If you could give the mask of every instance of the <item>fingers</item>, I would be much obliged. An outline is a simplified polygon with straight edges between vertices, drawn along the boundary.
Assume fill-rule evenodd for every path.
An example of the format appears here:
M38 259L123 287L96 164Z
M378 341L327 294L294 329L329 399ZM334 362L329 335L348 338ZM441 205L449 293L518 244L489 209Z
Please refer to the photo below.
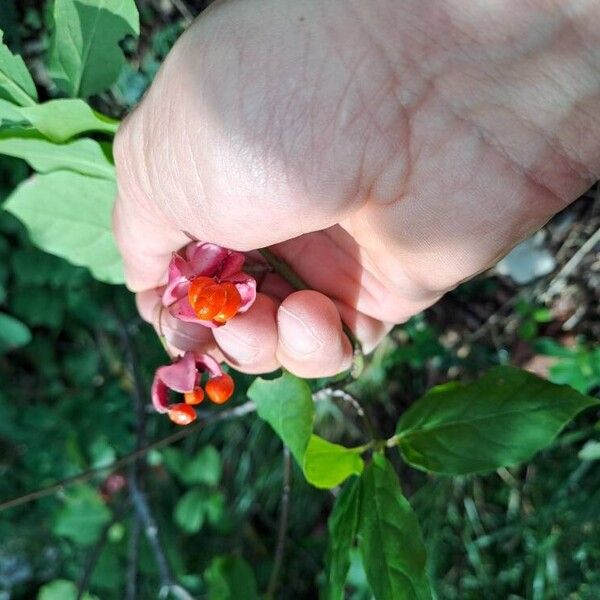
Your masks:
M316 291L301 291L290 295L282 303L277 314L277 323L279 338L277 356L283 366L300 377L317 377L334 375L350 367L352 359L352 348L349 340L343 331L340 315L333 301Z
M205 353L210 353L217 359L221 358L217 351L217 346L211 330L201 325L181 321L170 315L168 311L162 309L161 297L157 290L150 290L136 294L136 299L138 310L143 319L152 324L159 335L164 337L170 352L174 355L181 354L186 351L194 350Z
M314 378L332 376L349 368L352 360L352 345L343 330L340 314L359 338L366 353L373 349L390 329L391 325L366 316L341 303L336 304L323 294L313 291L302 291L291 294L279 305L275 299L263 293L259 293L254 304L247 312L238 315L224 326L216 329L209 329L203 326L178 320L161 308L160 294L154 289L136 294L138 309L143 318L153 324L158 333L164 337L170 350L174 355L191 350L210 353L219 360L224 360L239 371L251 374L270 372L282 367L301 377Z
M276 318L277 306L275 301L267 295L259 293L254 304L247 312L238 315L224 326L214 330L214 336L227 362L235 368L247 373L264 373L272 371L279 367L279 362L276 357L277 341L277 333Z

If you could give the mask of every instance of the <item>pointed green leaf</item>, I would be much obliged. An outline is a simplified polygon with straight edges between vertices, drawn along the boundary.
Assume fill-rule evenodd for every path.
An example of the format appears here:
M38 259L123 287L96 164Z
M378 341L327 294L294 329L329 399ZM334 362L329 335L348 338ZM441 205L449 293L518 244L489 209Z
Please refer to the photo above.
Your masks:
M12 53L6 45L2 42L3 33L0 29L0 98L10 101L22 106L30 105L34 104L37 97L35 85L27 68L21 57Z
M96 596L93 596L86 592L79 596L76 584L70 581L66 580L57 579L46 584L41 587L37 596L37 600L77 600L77 598L81 598L81 600L98 600Z
M193 488L181 497L175 506L174 515L175 522L185 531L189 533L197 533L201 529L205 519L206 509L206 493L201 488Z
M303 471L308 482L318 488L329 489L339 485L352 475L360 475L364 467L364 463L360 455L360 450L345 447L325 440L316 435L312 435L305 453Z
M48 174L36 175L19 185L3 206L23 222L28 229L33 243L48 252L64 258L73 264L89 268L97 279L110 283L122 283L124 279L121 258L116 247L111 226L111 216L116 188L114 181L89 177L68 171L56 171Z
M381 454L374 454L372 463L366 467L361 478L358 535L358 543L367 577L376 600L429 600L432 596L426 573L426 555L421 532L416 516L407 500L402 494L396 474L387 460Z
M204 574L208 589L208 600L258 600L259 597L255 577L250 567L244 559L234 556L222 556L214 558Z
M111 180L115 178L114 167L106 156L98 142L91 139L80 139L70 143L62 144L55 144L34 131L14 129L0 133L0 154L21 158L27 161L34 170L44 173L59 170L70 170L92 176L105 178Z
M326 557L326 565L325 569L327 580L324 596L324 600L343 600L344 586L350 565L350 551L353 545L356 534L358 523L360 488L359 479L350 482L343 488L337 498L328 521L329 541Z
M285 372L280 378L273 380L256 379L248 391L248 395L256 404L259 417L267 421L282 440L284 444L288 446L299 466L303 467L304 455L311 435L314 416L314 404L309 386L305 381L289 373Z
M78 99L59 99L19 109L19 114L44 136L56 142L63 142L82 133L93 132L99 132L114 135L119 125L119 122L93 110L85 101Z
M514 367L495 367L480 379L468 385L453 383L435 387L408 409L400 419L397 430L400 449L405 460L416 468L437 473L462 474L488 471L525 461L552 441L569 420L585 408L598 404L597 400L583 395L569 387L556 385Z
M29 329L26 325L14 318L6 314L0 313L0 354L4 353L17 348L27 345L31 340L31 333Z
M181 476L182 481L188 485L199 483L214 486L218 484L220 480L222 472L221 456L215 447L208 445L201 448L193 458L188 458L183 465Z
M54 10L53 14L55 27L50 44L50 73L60 89L71 97L87 97L100 92L111 86L117 78L125 59L119 43L126 35L137 35L139 31L139 19L134 0L54 0Z
M26 118L19 112L24 108L1 98L0 99L0 130L13 125L18 124L18 125L26 123Z
M61 508L56 516L53 532L57 535L65 537L79 545L91 545L98 539L104 527L110 520L111 512L100 498L94 489L86 486L82 486L73 490L67 497L65 505Z

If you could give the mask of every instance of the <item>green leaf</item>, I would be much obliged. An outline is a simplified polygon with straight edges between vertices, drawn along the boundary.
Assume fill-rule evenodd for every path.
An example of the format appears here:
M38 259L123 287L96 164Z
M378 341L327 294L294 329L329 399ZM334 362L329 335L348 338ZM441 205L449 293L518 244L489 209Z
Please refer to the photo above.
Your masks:
M584 346L573 349L570 356L566 358L562 358L550 367L549 374L549 379L553 382L559 384L565 384L569 385L582 393L586 393L600 385L600 347L596 348L587 348Z
M24 122L25 118L21 113L22 107L0 98L0 129L6 127L6 124L19 124Z
M22 106L34 104L37 96L35 85L24 62L21 57L12 53L6 45L2 42L3 37L3 33L0 29L0 98L10 101Z
M280 378L273 380L255 379L248 391L248 395L256 404L259 417L267 421L282 440L284 444L288 446L300 467L303 466L305 452L311 435L314 416L314 404L309 386L305 381L286 372Z
M56 171L52 173L32 177L17 187L4 206L11 213L21 220L28 228L32 241L43 250L61 257L76 265L88 267L97 279L110 283L122 283L124 279L121 259L115 244L111 226L111 214L116 190L114 182L102 179L92 178L68 171Z
M113 84L118 76L125 59L119 43L126 35L139 35L139 19L134 0L55 0L53 13L55 27L50 44L50 73L59 88L68 95L74 97L87 97L105 90Z
M360 500L358 534L358 543L367 577L376 600L424 600L432 597L426 573L426 555L421 533L417 518L410 505L403 495L396 475L388 461L381 454L374 454L372 463L366 467L360 481Z
M27 345L31 340L31 333L28 327L16 319L6 314L0 313L0 354Z
M360 485L358 479L351 482L343 488L337 498L328 521L329 541L326 557L326 565L325 569L327 578L324 600L342 600L344 596L344 586L350 565L350 551L353 545L357 530L360 493Z
M434 388L409 408L400 419L397 429L400 449L405 460L414 467L428 471L447 474L464 474L488 471L522 462L550 443L569 420L582 410L599 402L568 387L556 385L514 367L503 366L494 368L480 379L469 385L461 385L454 382Z
M533 310L532 316L535 321L539 323L545 323L552 322L553 318L553 314L551 310L545 307L541 307Z
M212 446L205 446L190 460L186 460L181 471L181 479L188 485L202 483L213 486L218 484L220 480L222 471L221 458L219 452Z
M214 558L204 574L208 589L208 600L259 600L256 582L254 575L250 567L244 559L234 556L221 556Z
M80 99L58 99L39 104L18 109L18 113L36 129L45 136L55 142L63 142L82 133L93 132L99 132L114 135L119 125L119 121L112 119L95 111L84 101Z
M207 520L213 525L217 525L222 520L226 510L225 497L220 491L210 492L205 501L205 512Z
M0 133L0 154L16 157L26 160L32 168L39 172L45 173L58 170L71 170L82 174L114 180L115 176L114 167L108 159L98 142L91 139L80 139L70 143L62 144L53 143L36 132L30 130L14 129Z
M93 544L99 537L104 527L110 520L111 515L110 511L91 487L80 487L68 496L65 504L58 512L53 529L54 534L65 537L77 544L85 546Z
M76 600L78 597L78 593L77 586L73 582L61 579L57 579L42 586L39 591L37 596L37 600ZM82 600L95 600L97 596L93 596L86 592L81 597Z
M550 356L561 357L571 357L575 351L571 348L565 347L552 338L541 337L534 341L533 348L535 352Z
M362 473L364 462L360 455L360 449L353 449L329 442L315 435L311 435L304 457L303 471L308 482L318 488L327 489L338 486L350 476Z
M197 533L201 529L205 519L206 509L206 495L203 489L195 488L189 491L179 499L175 507L174 514L175 522L185 531L189 533Z

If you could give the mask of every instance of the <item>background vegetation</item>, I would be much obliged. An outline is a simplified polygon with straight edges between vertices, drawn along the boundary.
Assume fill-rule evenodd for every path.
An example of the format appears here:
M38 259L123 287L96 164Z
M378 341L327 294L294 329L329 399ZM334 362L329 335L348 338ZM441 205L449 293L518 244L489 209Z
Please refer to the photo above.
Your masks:
M41 600L155 598L158 590L182 598L175 582L195 597L248 599L254 585L278 598L315 598L322 582L328 518L334 499L332 493L311 488L293 462L286 493L287 467L279 440L262 420L238 414L251 379L236 374L237 394L230 412L208 414L202 427L182 430L146 411L149 381L165 355L155 335L136 315L132 297L124 288L98 283L88 272L33 247L22 225L11 214L0 210L0 600L41 598ZM460 287L427 312L396 328L370 361L363 377L350 388L368 409L381 435L389 438L402 411L434 385L453 379L470 381L493 365L510 363L525 366L558 383L566 383L587 394L600 396L600 258L588 241L600 228L600 197L594 189L553 220L521 258ZM553 445L525 467L498 470L493 476L436 477L410 470L392 455L404 489L420 518L429 555L430 574L440 599L594 599L600 597L600 469L600 435L593 410L580 416ZM128 61L112 89L92 98L95 108L119 119L141 98L167 51L203 3L189 0L140 0L141 34L138 44L124 42ZM0 25L10 49L23 55L46 99L58 95L45 69L51 2L2 0ZM325 437L356 446L365 441L353 406L342 397L329 397L317 404L318 429ZM31 169L20 160L0 156L0 204ZM360 561L354 557L350 568L348 598L371 598ZM543 275L535 277L540 252L549 252L557 261ZM283 543L278 543L282 505L290 508ZM130 497L150 510L145 519L129 505ZM30 500L26 494L68 480ZM136 461L134 451L159 442ZM283 550L283 568L276 570L277 547ZM524 284L516 270L531 271ZM144 535L150 526L158 535Z

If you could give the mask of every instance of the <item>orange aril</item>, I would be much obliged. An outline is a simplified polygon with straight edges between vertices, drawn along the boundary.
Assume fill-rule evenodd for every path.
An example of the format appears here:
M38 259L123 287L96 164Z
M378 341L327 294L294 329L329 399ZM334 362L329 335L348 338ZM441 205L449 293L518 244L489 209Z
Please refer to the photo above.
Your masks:
M223 404L232 396L234 389L234 382L230 375L226 374L209 379L205 386L206 393L212 402L218 404Z
M216 322L224 323L237 314L241 305L242 301L240 294L235 285L231 282L226 281L221 284L226 294L226 299L224 304L219 311L213 318Z
M204 391L201 387L197 387L192 391L184 393L185 404L190 405L196 405L201 403L204 399Z
M187 404L183 403L174 404L169 407L168 414L169 418L175 423L179 425L187 425L194 421L197 417L195 410Z

